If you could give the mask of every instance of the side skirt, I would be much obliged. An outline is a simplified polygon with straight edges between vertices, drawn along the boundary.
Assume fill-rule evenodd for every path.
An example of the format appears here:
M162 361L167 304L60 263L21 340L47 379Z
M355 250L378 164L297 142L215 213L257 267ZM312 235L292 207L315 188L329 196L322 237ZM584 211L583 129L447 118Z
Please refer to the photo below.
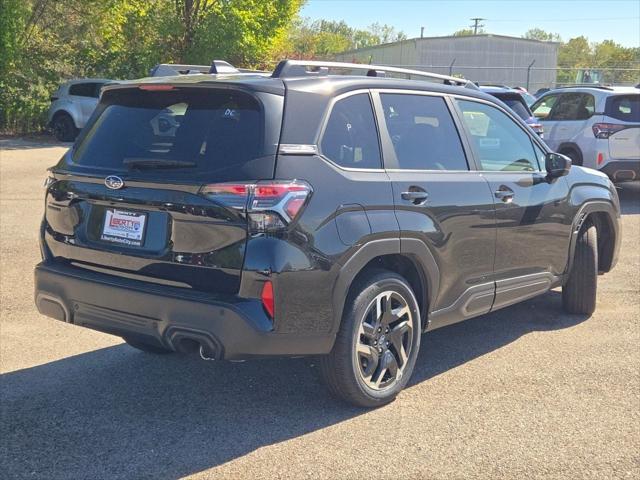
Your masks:
M562 277L554 275L548 272L541 272L477 285L470 287L450 306L430 313L429 331L482 315L523 301L545 293L549 290L562 284Z

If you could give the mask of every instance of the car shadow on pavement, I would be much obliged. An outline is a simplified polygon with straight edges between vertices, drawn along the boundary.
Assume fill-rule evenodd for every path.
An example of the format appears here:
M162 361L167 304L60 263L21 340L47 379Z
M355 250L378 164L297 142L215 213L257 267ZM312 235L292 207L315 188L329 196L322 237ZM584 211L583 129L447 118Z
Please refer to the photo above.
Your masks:
M69 148L73 146L73 142L58 142L55 138L45 135L40 136L26 137L0 137L0 151L41 149L44 148L58 147Z
M177 355L156 356L139 352L125 345L117 345L3 375L1 381L0 466L6 478L138 478L173 479L214 467L244 455L264 446L278 443L338 423L367 412L333 400L318 381L317 368L312 359L285 359L235 363L205 362L197 358ZM562 329L578 324L587 317L562 315L560 293L550 292L543 296L480 318L437 330L424 336L412 384L422 382L512 342L529 332Z
M631 215L640 214L640 181L636 181L634 182L623 183L617 185L617 189L620 201L622 215Z

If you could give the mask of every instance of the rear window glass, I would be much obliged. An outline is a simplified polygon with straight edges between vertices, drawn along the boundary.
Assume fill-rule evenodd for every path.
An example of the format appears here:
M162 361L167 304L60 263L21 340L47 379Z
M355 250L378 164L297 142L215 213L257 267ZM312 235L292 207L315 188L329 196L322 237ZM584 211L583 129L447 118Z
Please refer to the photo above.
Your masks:
M211 172L218 179L238 179L252 176L269 178L273 173L273 160L263 160L263 115L260 104L252 95L238 92L200 88L196 89L178 89L167 91L148 91L136 89L110 91L99 107L100 111L75 149L71 160L74 165L111 171L131 171L143 175L193 176Z
M69 95L98 98L99 94L100 88L104 83L78 83L70 86L69 89Z
M525 120L529 119L532 115L524 100L518 95L504 95L496 94L495 96L503 102L515 113L521 118Z
M605 113L606 115L619 120L627 122L640 122L640 95L621 95L617 96L612 96L607 99L606 109Z

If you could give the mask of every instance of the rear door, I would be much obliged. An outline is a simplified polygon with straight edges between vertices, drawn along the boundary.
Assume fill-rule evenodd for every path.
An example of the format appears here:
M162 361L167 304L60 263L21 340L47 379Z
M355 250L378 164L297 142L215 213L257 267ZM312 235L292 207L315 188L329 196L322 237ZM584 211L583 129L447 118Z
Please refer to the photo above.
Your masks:
M401 231L401 247L407 239L417 239L425 245L433 256L440 270L440 283L437 297L430 309L436 327L489 311L493 300L494 288L491 278L495 251L495 221L492 197L486 181L479 173L470 169L456 123L450 111L447 99L442 96L413 92L381 91L375 97L381 130L385 167L392 182L396 215Z
M570 92L561 94L553 104L547 116L540 119L543 123L548 145L554 150L560 150L563 144L574 143L580 144L582 135L591 140L593 135L587 129L589 120L595 112L595 97L588 93ZM545 110L549 103L550 99L534 106L534 116Z
M505 110L487 102L469 99L458 99L457 104L475 153L476 161L483 177L489 182L495 204L497 237L494 276L496 283L495 307L501 307L545 291L565 269L571 231L571 210L568 204L568 187L564 178L548 180L544 168L544 151L531 134Z
M607 98L605 108L605 121L610 124L608 128L612 132L609 138L609 155L612 160L636 160L640 159L640 94L630 94L626 95L613 95Z
M244 184L273 178L280 122L265 122L265 112L281 117L283 96L262 93L251 94L240 90L174 87L163 85L163 89L119 88L105 92L97 114L68 153L53 170L57 181L50 187L47 197L45 242L53 256L61 261L115 275L212 292L232 293L238 290L247 234ZM158 129L160 119L166 119L173 127L168 130Z

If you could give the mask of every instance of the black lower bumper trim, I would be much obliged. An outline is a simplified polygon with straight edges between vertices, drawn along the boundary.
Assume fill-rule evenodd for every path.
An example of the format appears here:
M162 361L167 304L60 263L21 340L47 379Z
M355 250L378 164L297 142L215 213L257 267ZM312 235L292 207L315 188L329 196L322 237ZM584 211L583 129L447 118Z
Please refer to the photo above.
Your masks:
M326 354L331 350L335 335L302 336L298 334L281 334L271 330L271 323L264 313L259 300L228 297L213 298L198 293L160 286L151 286L135 280L123 279L59 264L41 263L35 269L35 297L38 310L46 316L107 333L128 338L135 338L179 351L191 351L194 346L201 345L209 358L239 359L266 356L289 356Z
M601 170L605 174L610 177L612 181L616 182L631 181L640 179L640 161L635 161L632 160L628 161L615 161L607 163Z

